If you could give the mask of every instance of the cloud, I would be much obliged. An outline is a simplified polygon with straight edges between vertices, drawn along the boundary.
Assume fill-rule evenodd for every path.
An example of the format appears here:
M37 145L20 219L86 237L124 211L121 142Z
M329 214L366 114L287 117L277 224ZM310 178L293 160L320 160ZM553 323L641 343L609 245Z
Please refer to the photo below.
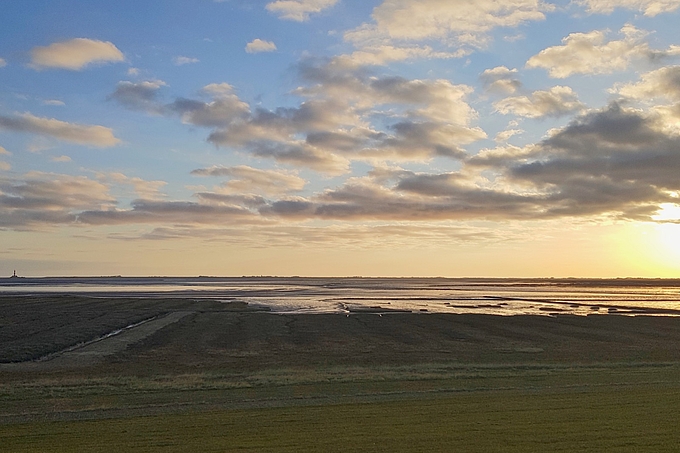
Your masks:
M645 16L653 17L659 14L675 11L680 5L680 1L676 0L576 0L576 3L587 7L588 12L592 13L609 14L613 12L616 8L623 8L643 12Z
M258 169L247 166L214 166L191 171L194 176L225 178L213 189L197 188L192 201L167 199L159 190L166 184L162 181L148 181L118 173L97 173L95 179L42 173L35 173L19 178L0 178L0 228L28 229L60 224L101 225L160 225L147 236L156 239L179 237L216 237L228 231L270 236L279 228L294 230L291 223L310 226L318 222L403 222L413 225L429 222L531 220L562 218L606 218L654 221L654 216L664 203L674 203L676 193L680 191L680 153L680 134L668 132L663 125L669 120L653 110L646 112L613 104L606 108L584 113L539 143L522 147L506 146L485 150L472 157L461 156L462 168L457 171L418 172L387 165L377 165L364 176L347 178L341 185L301 196L296 194L306 188L305 180L292 171ZM342 154L324 152L313 144L316 140L341 142L348 137L316 137L311 133L304 142L286 139L248 143L249 151L256 155L266 155L282 162L304 162L310 167L314 156L327 165L332 155L342 160ZM129 187L135 199L125 208L113 195ZM420 138L421 130L402 141L416 148L419 141L434 142L430 137ZM404 130L396 130L394 137L412 133L408 128L421 123L407 123ZM389 136L378 135L373 142L386 146ZM282 113L266 120L276 122L287 116ZM402 99L413 94L407 91L394 96ZM227 87L213 86L210 91L219 91ZM287 112L294 117L301 112Z
M480 78L486 91L504 94L514 94L521 86L521 82L516 79L517 69L509 69L503 65L495 68L485 70L480 76Z
M446 0L384 0L372 13L373 22L364 24L345 33L344 39L353 44L363 53L356 55L363 64L369 63L366 56L372 54L374 58L372 64L416 57L429 57L434 58L462 56L474 49L486 47L490 39L490 33L493 29L501 27L516 27L525 23L545 19L544 12L554 10L553 6L537 0L512 0L504 2L498 2L491 0L465 0L454 2ZM431 46L436 45L440 50L433 51Z
M643 41L647 33L639 30L631 25L626 25L619 32L625 37L621 40L606 41L606 31L594 31L587 33L572 33L562 40L563 45L550 47L543 50L529 59L526 64L526 68L545 68L553 78L565 78L575 74L606 74L626 69L631 62L636 59L645 59L649 61L654 61L672 55L680 55L680 46L671 46L667 51L658 51L650 49L649 44Z
M0 171L8 171L11 169L11 165L9 163L2 161L0 161Z
M562 86L555 86L546 91L535 91L529 96L523 96L509 97L494 103L496 110L503 114L514 114L519 116L531 118L552 117L558 117L582 110L585 106L578 100L577 96L570 87Z
M55 43L45 47L36 47L31 50L31 62L30 66L36 69L55 68L74 70L80 70L91 64L100 64L110 62L119 62L124 61L124 57L122 53L115 45L110 42L101 41L82 38L78 38L67 41Z
M128 109L142 111L159 114L162 110L162 106L158 103L158 92L161 87L166 86L165 82L158 80L152 80L135 83L127 81L122 81L118 83L116 89L108 98L116 101Z
M239 224L250 221L256 223L261 222L252 211L242 206L236 206L230 203L208 204L199 202L181 201L166 201L144 200L140 199L133 201L130 209L106 210L92 210L80 212L77 216L78 222L90 225L145 224L154 224L152 223L195 225L205 224L212 225L216 224L235 223Z
M399 77L372 77L359 68L348 68L332 60L324 63L304 62L299 69L304 84L293 92L304 99L297 107L282 107L270 110L262 108L252 109L235 94L232 86L226 83L206 85L200 93L211 100L179 98L168 104L162 104L157 97L159 83L143 83L121 82L110 97L128 108L166 115L178 115L184 123L212 128L207 140L218 146L247 152L258 157L269 158L288 165L302 166L326 173L337 174L347 171L352 160L377 161L393 160L420 161L439 156L461 158L465 155L461 147L487 136L482 130L472 124L477 118L477 112L465 101L473 89L466 85L456 85L447 80L411 80Z
M0 146L0 155L6 155L11 156L11 153L4 148L5 147Z
M221 166L214 166L212 167L193 170L191 174L199 176L228 177L230 180L223 184L222 189L229 193L235 193L244 192L249 193L282 194L300 191L304 188L306 181L293 173L289 172L274 170L264 170L246 166L225 167Z
M97 179L110 187L114 185L119 186L127 186L133 188L133 197L149 200L155 200L163 198L164 194L159 191L167 184L165 181L148 181L138 177L131 177L119 172L101 172L96 173Z
M250 42L246 45L245 50L247 53L251 53L272 52L278 49L274 43L270 41L265 41L258 38Z
M62 162L60 163L67 162L71 162L72 160L69 156L63 155L59 156L52 157L51 156L50 161L55 162Z
M0 116L0 129L16 132L26 132L55 138L68 142L99 147L110 147L118 144L121 141L113 135L113 131L109 128L96 125L85 125L73 123L69 123L54 119L38 117L34 116L28 113L12 116Z
M165 105L161 102L158 95L159 91L166 83L159 80L154 80L135 83L127 81L118 82L116 89L109 97L128 109L169 116L179 115L184 123L205 127L216 127L228 125L235 120L249 114L249 106L238 98L231 85L224 83L207 85L201 90L202 94L209 96L213 99L208 102L184 98L178 98L173 102Z
M159 227L139 236L113 236L113 238L128 240L170 240L184 238L198 238L242 245L246 244L257 247L268 246L302 247L312 244L316 247L349 248L384 247L388 248L401 247L421 247L424 241L440 244L460 244L501 241L506 239L504 232L483 227L462 225L458 222L422 222L407 224L396 224L377 222L371 222L364 224L347 224L331 223L322 227L307 225L248 226L248 229L240 228L209 227L205 226L200 228L183 226Z
M63 224L73 223L76 219L76 214L79 210L88 209L111 209L115 204L115 199L110 196L107 186L83 176L60 175L51 173L32 172L27 174L22 178L0 178L0 228L9 228L21 230L38 229Z
M680 190L680 183L676 176L680 170L680 135L666 133L659 125L659 117L613 104L605 109L591 112L577 119L535 147L530 153L509 166L507 173L514 180L529 183L549 193L550 212L556 215L587 215L614 212L626 218L650 220L650 215L657 210L660 203L668 202L672 192Z
M309 20L310 14L314 13L318 13L335 5L339 0L277 0L267 4L266 9L270 12L276 14L279 18L301 22Z
M5 67L7 64L5 59L1 58L0 59L0 68L3 67Z
M356 221L376 220L385 221L410 221L421 222L447 220L532 218L540 216L541 196L516 194L475 187L461 173L426 174L401 170L393 172L392 177L371 175L361 178L352 178L344 185L336 189L331 189L307 199L298 197L276 201L260 209L263 215L299 220L310 219Z
M503 142L507 142L510 138L516 135L520 135L525 132L523 131L525 130L517 129L507 129L505 130L500 132L495 136L494 141L499 143Z
M203 88L203 93L214 98L208 102L183 98L178 98L174 102L163 107L165 111L180 115L182 121L186 123L204 127L218 127L228 125L239 119L246 117L251 112L248 104L240 100L237 95L233 92L233 87L225 83L220 84L212 84L208 85Z
M648 100L656 98L666 98L680 103L680 66L669 66L652 71L641 75L641 81L634 84L625 84L617 87L614 91L625 97L641 100Z
M172 60L174 65L179 66L183 65L190 64L198 63L200 60L196 58L194 58L183 56L174 56Z
M49 100L45 100L41 103L44 105L53 106L64 106L65 104L63 101L54 99L47 99Z

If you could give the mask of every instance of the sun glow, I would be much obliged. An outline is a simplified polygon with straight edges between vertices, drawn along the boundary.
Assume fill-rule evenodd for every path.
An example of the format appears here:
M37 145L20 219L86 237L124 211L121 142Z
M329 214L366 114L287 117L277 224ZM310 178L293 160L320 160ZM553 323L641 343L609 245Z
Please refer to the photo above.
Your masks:
M654 252L664 264L677 271L680 269L680 205L672 203L663 203L658 213L653 217L658 223L654 225Z

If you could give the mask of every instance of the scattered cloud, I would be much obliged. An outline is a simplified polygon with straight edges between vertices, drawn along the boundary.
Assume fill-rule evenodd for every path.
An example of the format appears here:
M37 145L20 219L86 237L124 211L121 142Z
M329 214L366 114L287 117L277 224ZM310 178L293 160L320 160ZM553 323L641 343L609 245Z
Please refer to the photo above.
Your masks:
M490 33L493 29L501 27L516 27L525 23L545 19L544 13L553 10L553 6L538 0L512 0L508 2L498 2L491 0L465 0L454 2L443 0L384 0L372 13L373 22L364 24L345 33L344 39L357 47L360 52L352 56L362 64L380 64L384 62L426 57L433 58L461 57L467 54L473 49L485 48L490 40ZM433 50L432 45L436 45L439 50ZM373 56L373 62L369 61L368 56Z
M183 56L174 56L172 60L173 64L177 66L182 66L182 65L198 63L200 60L196 58L194 58Z
M258 38L250 42L246 45L245 50L247 53L251 53L272 52L278 50L274 42L262 40Z
M5 147L0 146L0 155L6 155L11 156L11 153L4 148Z
M0 161L0 171L8 171L11 169L11 165L7 162L3 161Z
M113 131L109 128L96 125L85 125L74 123L69 123L55 119L39 117L34 116L28 113L11 116L0 116L0 129L16 132L25 132L59 139L68 142L99 147L110 147L119 144L120 140L114 136Z
M662 13L672 12L680 7L680 1L676 0L576 0L576 3L587 7L587 11L591 13L610 14L617 8L623 8L642 12L646 16L652 17Z
M632 60L639 59L654 61L673 55L680 55L680 46L671 46L667 51L659 51L651 49L645 40L647 33L636 28L631 25L626 25L620 31L624 38L620 40L606 41L607 31L594 31L587 33L572 33L562 40L563 45L546 48L528 60L526 64L526 68L541 68L546 69L552 78L565 78L575 74L606 74L626 69Z
M7 64L5 59L1 58L0 59L0 68L3 67L5 67Z
M562 116L576 112L585 108L585 105L579 101L577 96L570 87L564 86L555 86L546 91L536 91L527 96L508 97L494 103L494 106L498 112L505 114L514 114L519 116L531 118L552 117L557 117Z
M304 196L294 195L306 188L306 181L295 172L280 170L266 170L245 166L214 166L191 171L194 176L226 178L211 191L201 187L194 195L195 201L167 201L160 190L166 183L162 181L148 181L118 173L100 173L96 179L34 172L19 179L0 178L0 227L22 229L66 223L94 225L159 224L168 237L197 228L212 230L253 225L263 228L274 223L285 229L290 222L322 221L339 222L424 222L572 218L602 218L652 220L662 203L673 203L680 186L677 175L680 171L680 135L668 133L658 115L613 104L606 108L585 113L541 142L523 147L501 146L464 159L462 170L443 172L417 172L392 166L376 166L365 176L350 177L341 185ZM135 198L128 207L121 207L112 194L116 187L132 187ZM507 129L507 137L522 131Z
M30 66L36 69L55 68L73 70L80 70L91 64L101 64L109 62L119 62L124 61L124 55L113 43L83 38L77 38L67 41L55 43L45 47L36 47L31 50L31 62Z
M132 67L130 68L128 68L127 73L128 76L137 76L140 74L140 70L138 68Z
M458 159L464 157L463 146L487 136L482 129L472 124L478 115L465 99L473 91L470 86L453 84L447 80L410 80L398 77L370 77L358 68L347 68L332 62L300 65L300 74L305 84L294 92L304 100L298 107L283 107L271 110L251 107L240 99L229 84L209 84L200 91L202 95L209 96L211 100L179 98L168 104L161 104L156 96L161 84L146 82L142 83L120 82L116 90L110 97L130 109L165 115L178 115L184 123L211 128L208 141L222 147L240 149L256 156L269 158L288 165L302 166L326 173L335 174L346 172L352 160L377 161L422 161L437 156L446 156Z
M60 155L62 156L55 156L50 158L50 161L55 162L65 163L66 162L71 162L72 160L70 157L65 155Z
M480 76L480 78L486 91L503 94L513 94L522 86L520 81L517 78L517 69L509 69L503 65L495 68L485 70Z
M309 20L310 15L314 13L318 13L335 5L339 0L277 0L267 4L266 9L270 12L275 14L282 19L297 21L301 22Z

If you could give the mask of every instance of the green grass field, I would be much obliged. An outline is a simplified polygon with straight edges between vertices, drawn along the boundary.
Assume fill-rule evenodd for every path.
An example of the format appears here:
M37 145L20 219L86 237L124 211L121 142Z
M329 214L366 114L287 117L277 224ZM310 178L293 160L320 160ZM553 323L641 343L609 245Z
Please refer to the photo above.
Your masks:
M536 393L524 390L506 390L442 395L435 398L381 402L206 411L84 421L46 422L0 426L0 443L4 451L21 452L129 451L140 452L298 452L302 451L337 452L360 451L391 452L433 452L472 451L487 452L566 451L669 452L678 451L680 440L676 420L680 389L654 386L632 388L615 386L586 391L559 390Z

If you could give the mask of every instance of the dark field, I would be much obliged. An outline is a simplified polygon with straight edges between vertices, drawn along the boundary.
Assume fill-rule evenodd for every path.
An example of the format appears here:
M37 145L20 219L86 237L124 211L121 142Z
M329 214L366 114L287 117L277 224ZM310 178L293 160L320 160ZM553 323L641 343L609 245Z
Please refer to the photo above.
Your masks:
M381 313L278 315L250 309L245 304L170 298L92 298L77 296L2 296L0 304L0 376L0 451L603 451L678 451L680 443L676 417L680 401L680 318L641 316L526 316L504 317L476 315ZM110 332L133 325L114 336L91 342Z

